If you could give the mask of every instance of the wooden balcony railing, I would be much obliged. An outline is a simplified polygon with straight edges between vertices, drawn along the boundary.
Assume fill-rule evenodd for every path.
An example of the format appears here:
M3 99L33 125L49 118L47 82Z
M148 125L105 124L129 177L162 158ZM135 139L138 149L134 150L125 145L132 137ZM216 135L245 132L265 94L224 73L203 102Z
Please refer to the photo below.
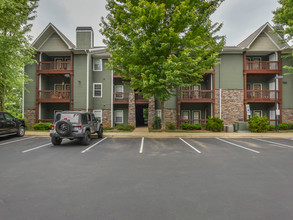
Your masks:
M247 61L246 64L246 70L279 70L279 64L278 66L279 62L277 61Z
M70 90L40 90L39 93L39 101L42 102L61 102L59 103L66 102L70 102Z
M39 65L39 70L56 70L54 71L58 70L61 71L68 70L72 70L71 63L71 61L56 61L52 62L40 62Z
M129 93L115 92L117 93L113 93L114 103L115 104L128 104L129 100Z
M263 101L275 101L275 93L277 93L277 99L279 95L279 91L271 90L246 90L246 96L248 100Z
M181 93L180 98L182 100L197 100L208 99L212 99L213 97L213 91L211 90L179 90L180 95Z
M138 103L144 104L148 104L149 101L146 99L144 99L142 95L136 94L135 95L135 102Z

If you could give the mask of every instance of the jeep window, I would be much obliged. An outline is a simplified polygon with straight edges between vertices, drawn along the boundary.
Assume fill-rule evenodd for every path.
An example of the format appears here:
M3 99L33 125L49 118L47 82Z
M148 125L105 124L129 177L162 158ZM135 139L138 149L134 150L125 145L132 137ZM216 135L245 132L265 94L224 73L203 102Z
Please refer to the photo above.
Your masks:
M56 117L56 121L63 120L67 120L71 122L72 123L79 123L79 114L69 113L65 114L61 113L63 114L57 114Z
M93 121L91 119L91 115L89 114L87 114L88 123L89 122Z
M82 124L88 124L87 120L87 116L84 114L81 115Z

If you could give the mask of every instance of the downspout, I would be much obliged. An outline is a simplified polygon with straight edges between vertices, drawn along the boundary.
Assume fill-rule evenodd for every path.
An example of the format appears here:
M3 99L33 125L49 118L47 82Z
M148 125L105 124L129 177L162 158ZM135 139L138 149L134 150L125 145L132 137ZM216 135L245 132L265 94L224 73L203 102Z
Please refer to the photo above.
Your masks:
M222 93L221 89L222 90L220 87L219 91L220 95L219 93L220 97L220 107L219 111L220 109L219 115L220 113L220 119L222 119L221 115L222 113L222 105L221 100L222 102L221 97L221 91Z
M111 74L111 126L112 128L114 123L113 122L113 116L114 112L113 109L114 111L113 106L113 86L114 88L113 81L113 74L114 76L113 71L112 69Z
M89 50L85 50L85 51L87 54L87 79L86 94L86 110L88 113L89 107Z

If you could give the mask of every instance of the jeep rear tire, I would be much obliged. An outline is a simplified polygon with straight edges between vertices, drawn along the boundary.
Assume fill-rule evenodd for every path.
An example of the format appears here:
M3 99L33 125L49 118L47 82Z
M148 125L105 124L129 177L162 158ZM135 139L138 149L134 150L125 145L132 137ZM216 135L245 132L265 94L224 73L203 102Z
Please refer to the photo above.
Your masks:
M66 121L58 121L56 124L56 132L61 136L69 136L67 135L71 134L72 128L72 126L70 122Z
M81 141L83 145L89 145L91 140L91 135L89 130L86 130L85 135L82 139Z

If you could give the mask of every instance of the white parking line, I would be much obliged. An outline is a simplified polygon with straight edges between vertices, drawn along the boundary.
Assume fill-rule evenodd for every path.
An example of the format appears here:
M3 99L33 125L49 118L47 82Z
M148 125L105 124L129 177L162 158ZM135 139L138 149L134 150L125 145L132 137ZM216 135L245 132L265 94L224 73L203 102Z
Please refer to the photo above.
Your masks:
M139 153L141 153L139 154L143 153L143 149L144 141L144 137L142 137L141 145Z
M257 140L264 142L270 143L273 144L287 147L292 148L293 148L293 146L280 143L269 141L261 139L256 138L252 138L252 139Z
M182 141L194 150L199 153L201 153L201 151L200 151L191 145L181 138L178 138Z
M21 152L24 153L38 149L52 144L53 143L50 143L46 144L33 148L23 151Z
M220 138L216 138L216 139L229 144L236 146L240 148L242 148L256 153L260 153L261 152L248 148L245 147L231 142L224 140Z
M88 151L92 148L100 143L106 139L108 138L106 137L96 143L92 145L80 153L84 153Z
M1 143L0 145L3 145L12 143L21 141L34 138L36 137L26 137L28 138L23 138L16 140L4 143Z

